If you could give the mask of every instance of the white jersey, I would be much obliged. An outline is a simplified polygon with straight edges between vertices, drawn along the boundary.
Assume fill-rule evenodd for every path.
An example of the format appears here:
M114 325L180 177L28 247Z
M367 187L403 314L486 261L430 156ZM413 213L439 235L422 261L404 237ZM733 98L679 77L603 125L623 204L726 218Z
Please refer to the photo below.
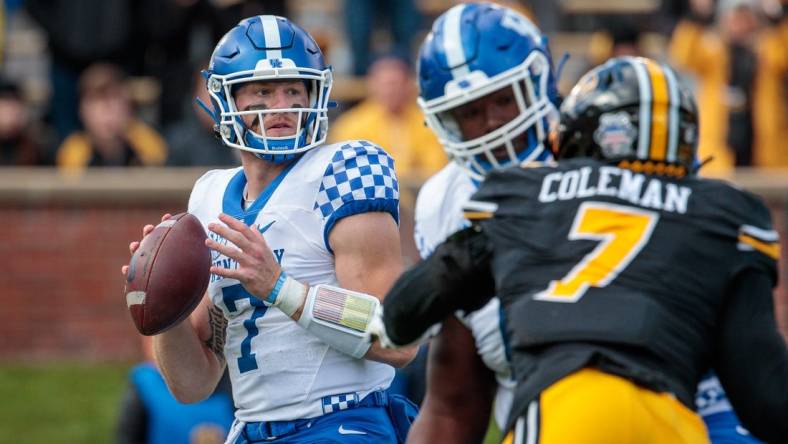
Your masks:
M440 243L453 233L469 225L468 221L463 217L463 206L477 189L477 184L455 163L451 162L429 179L421 188L416 202L414 236L422 258L429 256ZM472 331L478 353L485 364L495 373L498 384L494 411L496 422L500 428L504 428L513 400L515 382L511 375L511 369L504 342L500 304L498 298L494 298L480 310L457 317Z
M208 233L207 224L218 221L218 215L223 212L242 220L248 225L256 224L284 271L298 281L312 285L323 283L337 285L333 255L328 242L329 233L336 222L343 217L370 211L386 211L398 220L398 186L392 159L379 147L364 140L324 146L309 151L287 169L245 210L241 207L246 180L242 168L210 171L199 179L192 190L188 211L198 217ZM223 311L228 322L224 352L232 384L237 419L247 422L291 420L314 417L332 411L332 403L359 400L372 391L388 388L394 375L394 368L385 364L351 357L334 349L301 327L277 308L269 307L248 293L237 280L212 275L208 290L212 302ZM211 263L227 268L237 267L236 262L215 252ZM209 233L215 241L227 243L225 239Z

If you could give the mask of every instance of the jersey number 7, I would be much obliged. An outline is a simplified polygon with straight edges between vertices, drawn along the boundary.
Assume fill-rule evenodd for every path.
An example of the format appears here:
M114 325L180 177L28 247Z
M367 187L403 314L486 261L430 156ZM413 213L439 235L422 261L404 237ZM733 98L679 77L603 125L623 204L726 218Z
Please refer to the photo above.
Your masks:
M536 294L533 299L557 302L577 302L585 293L589 287L603 287L609 284L619 273L625 269L647 243L659 218L659 213L631 207L601 202L585 202L580 205L568 236L569 240L596 240L600 243L578 263L561 280L551 281L548 288Z

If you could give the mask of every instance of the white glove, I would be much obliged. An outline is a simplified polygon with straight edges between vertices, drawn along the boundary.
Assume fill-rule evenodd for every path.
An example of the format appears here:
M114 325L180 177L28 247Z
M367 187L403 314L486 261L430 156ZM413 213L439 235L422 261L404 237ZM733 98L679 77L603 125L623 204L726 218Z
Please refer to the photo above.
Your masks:
M367 341L372 342L378 340L383 348L393 349L394 348L400 348L391 342L386 332L383 320L383 306L379 305L373 316L373 317L369 324L366 334Z

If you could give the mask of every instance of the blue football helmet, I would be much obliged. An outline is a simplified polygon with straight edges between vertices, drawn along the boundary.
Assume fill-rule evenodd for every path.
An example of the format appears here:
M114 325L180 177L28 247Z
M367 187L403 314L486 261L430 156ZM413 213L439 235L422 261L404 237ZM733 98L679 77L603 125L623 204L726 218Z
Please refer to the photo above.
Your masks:
M301 28L285 18L270 15L246 18L224 35L217 45L211 57L209 68L203 72L214 109L213 116L218 134L225 145L254 153L262 159L277 163L290 160L324 142L327 134L329 97L332 84L331 68L325 64L321 50L311 36ZM247 82L269 81L281 79L299 79L305 82L309 96L308 108L238 110L233 94L238 87ZM296 133L292 136L280 137L267 136L262 123L258 132L254 131L245 124L242 117L253 114L261 123L266 115L273 113L298 113Z
M489 3L470 3L454 6L437 19L420 50L418 66L420 94L418 102L425 115L428 126L436 133L449 158L459 164L476 180L481 180L489 170L509 165L549 159L552 155L546 145L547 134L557 122L557 93L550 54L546 38L529 19L510 9ZM517 117L485 135L465 141L452 114L452 110L504 88L512 88L520 113Z

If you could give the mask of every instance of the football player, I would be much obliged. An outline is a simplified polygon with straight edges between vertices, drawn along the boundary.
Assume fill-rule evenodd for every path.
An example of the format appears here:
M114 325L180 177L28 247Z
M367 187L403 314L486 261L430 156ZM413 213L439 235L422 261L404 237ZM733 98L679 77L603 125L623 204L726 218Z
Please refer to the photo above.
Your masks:
M170 390L181 401L192 402L209 396L227 365L232 384L237 416L227 441L232 443L273 442L402 443L415 412L415 405L386 391L394 375L393 367L408 364L416 350L394 351L366 343L363 334L379 300L402 270L398 233L398 187L393 161L381 147L359 139L325 146L332 75L317 44L309 34L288 19L275 16L256 16L241 21L218 42L205 75L212 106L203 106L215 118L217 134L226 148L240 150L242 167L208 172L194 184L187 210L199 218L209 233L207 244L213 251L212 274L207 294L190 319L153 338L156 357ZM129 245L132 252L139 248L136 242Z
M422 257L427 258L446 237L470 223L463 217L462 208L490 170L547 160L552 157L546 141L551 122L557 122L556 91L547 39L527 18L510 9L489 3L467 3L454 6L437 19L420 50L418 69L420 92L418 102L424 112L428 126L436 133L451 162L423 185L419 193L415 210L415 238ZM498 427L504 427L512 399L514 382L503 341L499 302L495 297L486 306L474 313L464 313L447 321L430 344L426 397L408 442L481 442L488 427L491 407Z
M505 442L528 443L709 442L703 422L695 412L694 397L700 378L713 367L742 421L755 436L770 442L782 442L788 434L788 350L775 325L772 292L777 277L778 241L768 210L758 198L724 182L696 177L697 113L692 95L678 83L674 71L648 58L615 58L585 74L562 104L557 147L559 165L491 171L465 209L473 225L449 237L428 259L403 275L387 296L382 315L383 328L373 328L386 343L407 344L457 310L473 312L497 295L504 310L506 340L517 381L515 400L507 424Z

